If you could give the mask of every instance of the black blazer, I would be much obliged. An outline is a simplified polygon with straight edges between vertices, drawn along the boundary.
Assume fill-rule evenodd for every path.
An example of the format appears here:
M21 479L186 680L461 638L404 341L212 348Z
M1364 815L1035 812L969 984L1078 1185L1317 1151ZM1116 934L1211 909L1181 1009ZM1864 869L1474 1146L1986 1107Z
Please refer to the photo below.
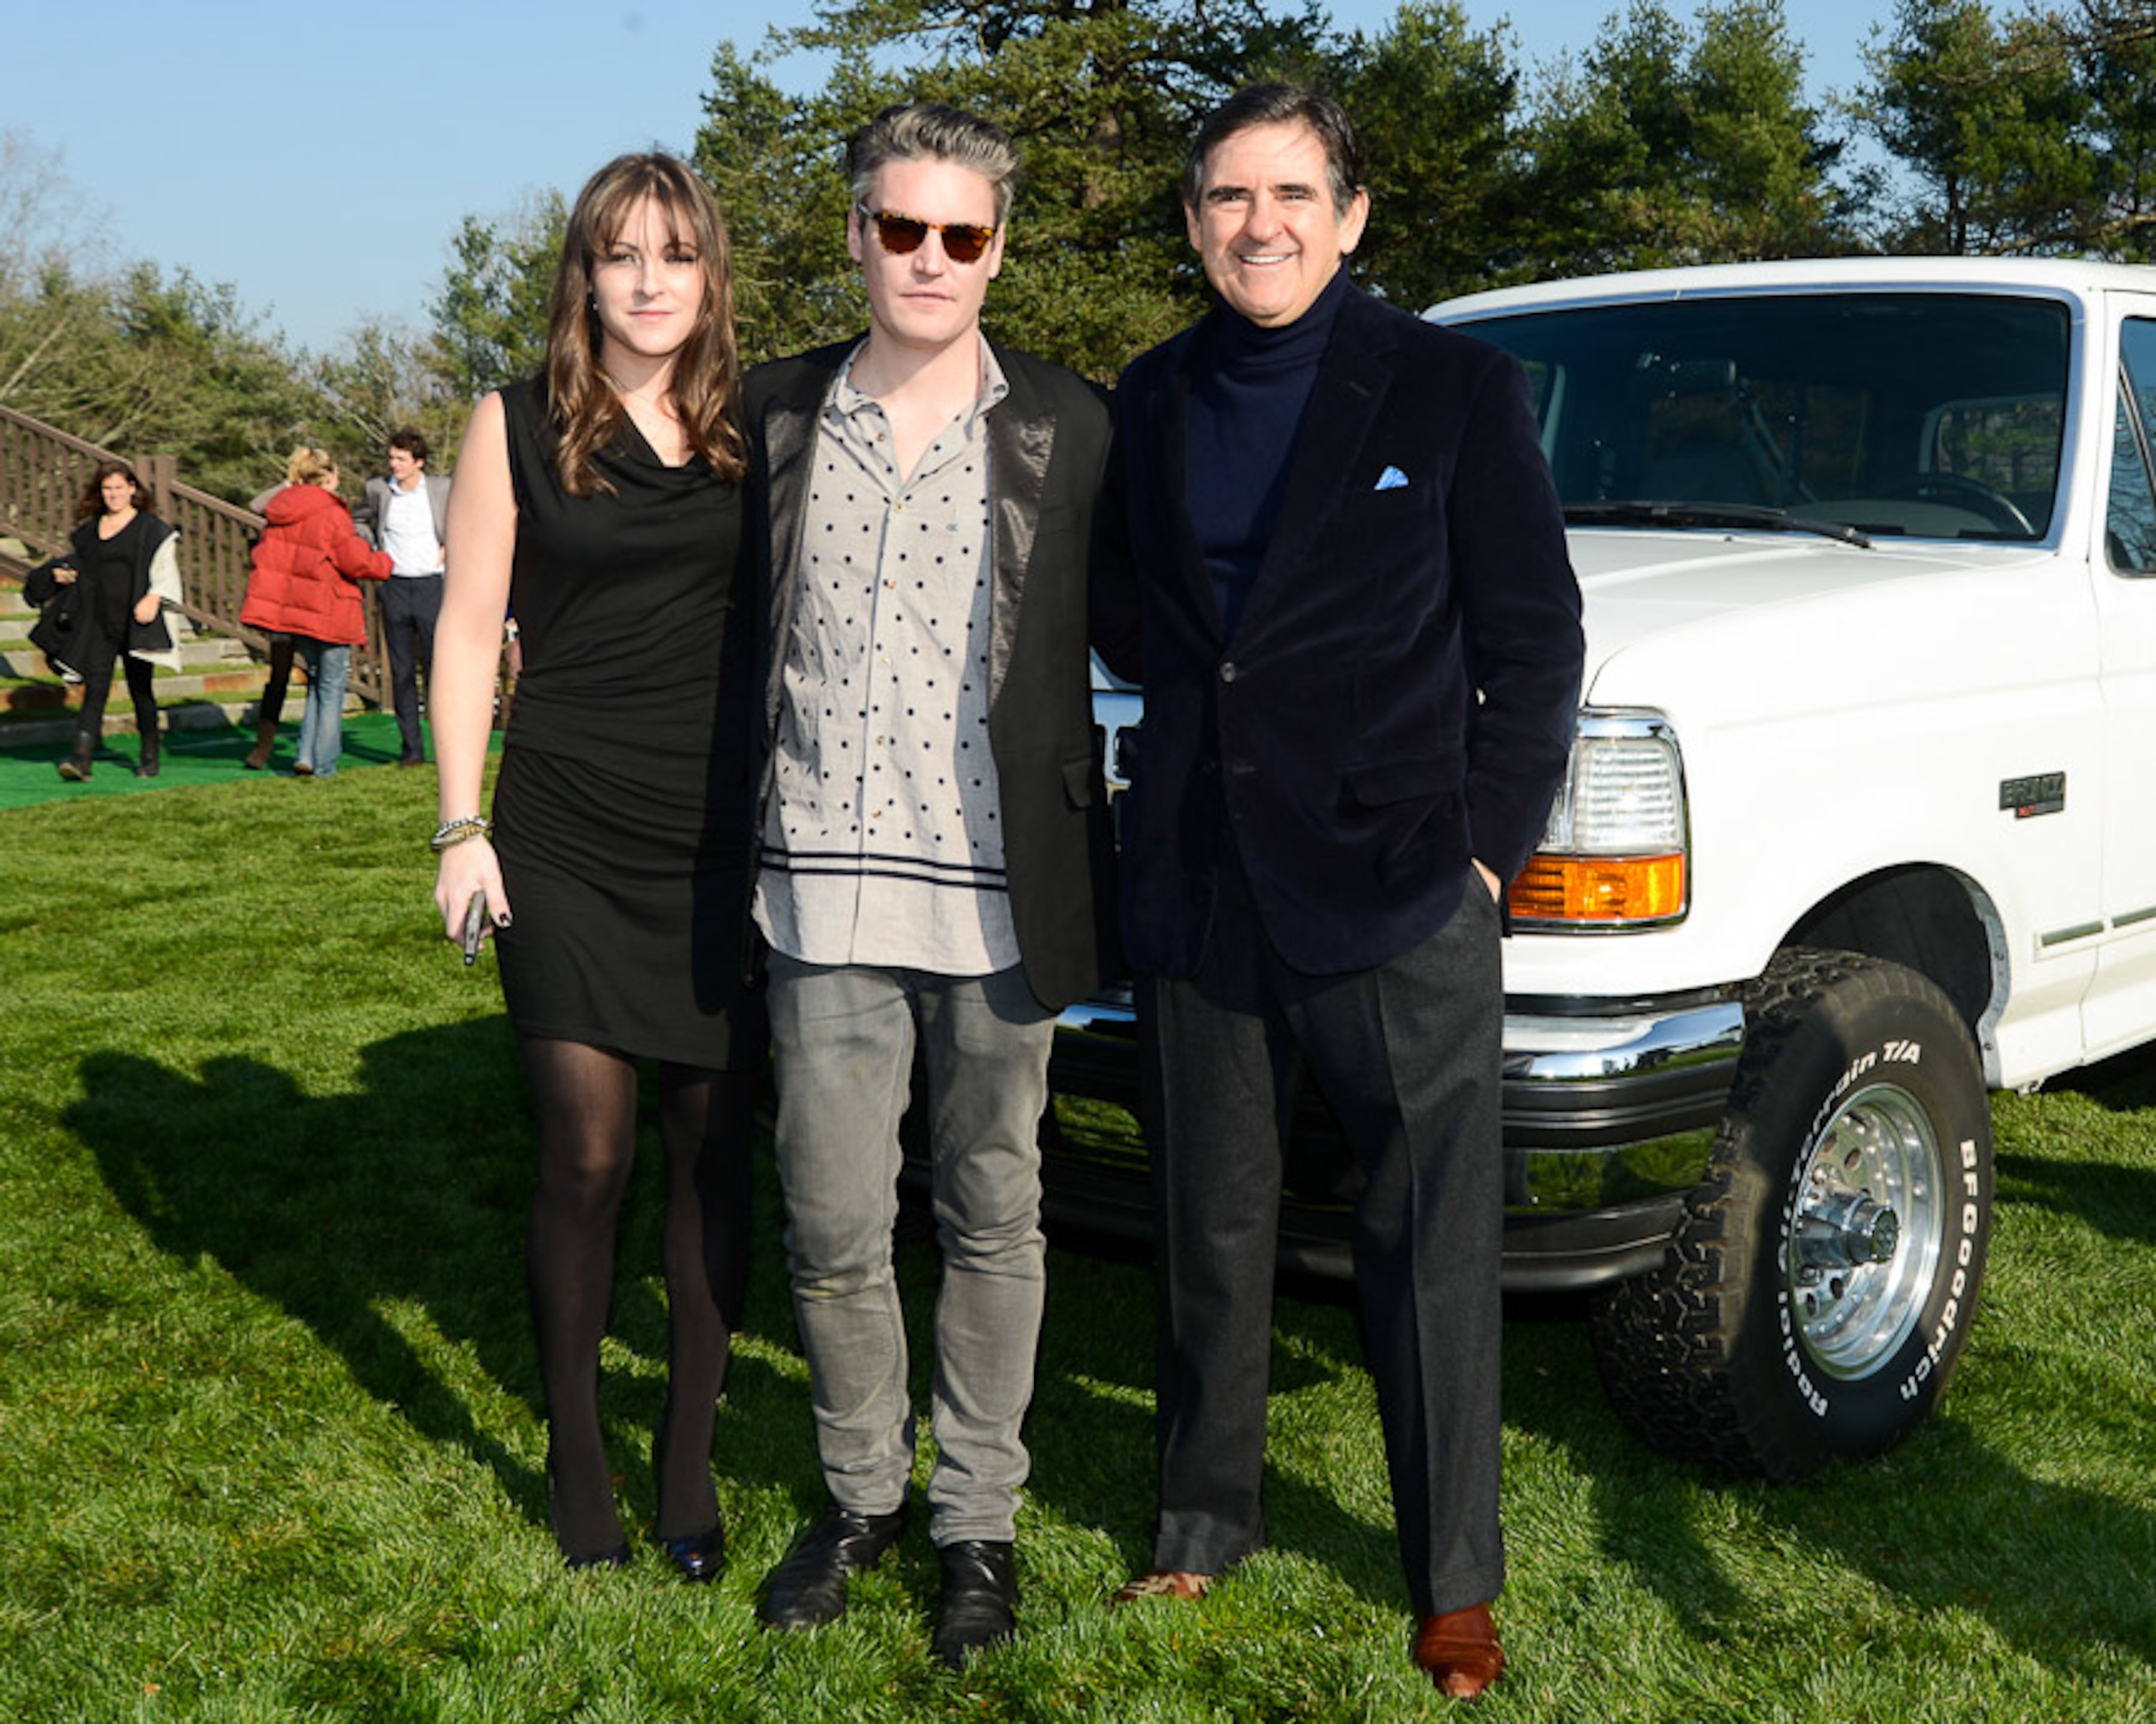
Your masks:
M1343 302L1298 435L1275 532L1234 638L1224 640L1214 588L1184 507L1187 367L1204 322L1137 359L1124 373L1116 402L1128 563L1104 558L1097 596L1101 648L1114 669L1144 681L1144 722L1122 813L1122 941L1134 967L1173 976L1194 972L1211 919L1222 834L1230 827L1267 931L1286 963L1313 975L1368 968L1405 952L1443 926L1458 904L1473 857L1508 880L1534 850L1568 752L1584 657L1578 598L1522 367L1494 346L1413 317L1352 288Z
M1009 392L988 416L993 570L991 603L989 736L997 770L1011 908L1026 982L1044 1008L1058 1011L1115 974L1113 865L1097 736L1091 713L1086 583L1095 514L1105 482L1110 438L1109 413L1099 393L1075 374L998 344L993 348ZM757 572L765 599L763 744L767 763L780 708L783 656L791 624L798 547L819 416L830 382L855 344L848 341L759 367L746 378L743 401L752 448Z

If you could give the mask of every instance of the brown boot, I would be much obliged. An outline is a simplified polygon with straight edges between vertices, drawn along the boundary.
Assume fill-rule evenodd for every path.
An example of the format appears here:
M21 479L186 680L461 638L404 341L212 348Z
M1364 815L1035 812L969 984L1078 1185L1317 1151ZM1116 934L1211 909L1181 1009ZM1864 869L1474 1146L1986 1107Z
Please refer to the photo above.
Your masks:
M1440 1693L1452 1700L1476 1701L1502 1675L1507 1664L1487 1603L1483 1603L1437 1615L1419 1616L1412 1655L1414 1663L1428 1673Z
M242 763L244 770L259 771L265 767L274 749L279 726L277 719L273 717L258 720L255 746L244 758Z
M70 782L87 781L92 776L92 757L95 747L95 740L85 732L77 731L71 755L58 763L57 769L59 777Z
M159 775L161 762L161 733L153 725L141 732L138 763L134 769L134 776L138 778L154 778Z

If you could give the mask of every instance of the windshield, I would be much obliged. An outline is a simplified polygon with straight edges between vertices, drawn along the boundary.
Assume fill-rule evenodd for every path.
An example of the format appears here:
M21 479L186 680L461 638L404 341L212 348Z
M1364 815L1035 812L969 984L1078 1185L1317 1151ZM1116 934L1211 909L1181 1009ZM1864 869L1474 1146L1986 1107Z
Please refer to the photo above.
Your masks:
M1569 516L1580 525L1715 525L1698 507L1676 516L1648 505L1733 505L1877 535L2032 541L2046 534L2055 505L2067 385L2070 329L2066 307L2052 300L1995 295L1868 292L1730 296L1532 311L1478 320L1463 327L1517 355L1527 367L1547 451Z

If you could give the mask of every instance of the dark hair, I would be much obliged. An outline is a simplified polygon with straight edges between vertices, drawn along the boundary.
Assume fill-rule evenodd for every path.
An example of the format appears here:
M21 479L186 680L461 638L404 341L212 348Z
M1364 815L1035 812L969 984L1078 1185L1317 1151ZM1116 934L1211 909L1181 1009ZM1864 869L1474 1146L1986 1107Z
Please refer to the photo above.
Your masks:
M424 435L416 427L404 427L393 432L388 439L388 446L393 449L401 449L411 455L415 461L424 466L429 458L429 448Z
M594 174L580 192L567 222L551 296L546 374L550 413L560 432L556 464L565 489L577 496L612 487L593 464L594 452L626 424L626 413L598 362L602 334L594 298L593 268L643 199L652 198L669 218L671 240L694 251L702 267L706 290L690 334L677 358L669 391L687 442L723 480L738 481L746 471L746 445L734 417L739 377L730 251L723 222L710 190L685 162L668 152L657 151L619 156Z
M858 206L867 200L875 173L888 162L938 159L974 172L989 182L995 198L997 225L1005 223L1014 193L1020 165L1010 135L990 121L947 104L926 102L891 105L854 135L846 147L845 170L853 200Z
M148 493L129 462L109 457L96 463L77 506L76 517L79 523L95 520L105 512L101 488L105 480L116 475L126 476L133 488L132 504L137 511L147 511L150 502Z
M1181 192L1184 206L1195 209L1203 190L1207 159L1214 148L1230 136L1255 126L1300 122L1309 126L1325 147L1328 183L1337 213L1344 216L1362 184L1359 147L1350 118L1338 100L1308 86L1280 81L1250 85L1235 93L1205 117L1191 144L1183 165Z

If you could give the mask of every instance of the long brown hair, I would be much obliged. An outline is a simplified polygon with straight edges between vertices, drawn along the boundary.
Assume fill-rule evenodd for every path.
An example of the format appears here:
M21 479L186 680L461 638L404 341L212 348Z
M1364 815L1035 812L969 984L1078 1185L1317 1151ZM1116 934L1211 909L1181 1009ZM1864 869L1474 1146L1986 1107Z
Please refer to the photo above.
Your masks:
M676 360L669 391L687 442L723 480L737 481L746 471L746 446L735 415L740 367L735 337L730 249L723 223L709 189L681 159L660 151L620 156L595 173L580 192L568 219L551 297L547 373L550 410L560 434L556 461L564 488L577 496L613 488L594 465L595 451L626 427L627 413L599 366L601 330L593 296L593 269L645 198L652 198L670 218L673 239L691 244L702 267L706 289L690 332Z
M77 505L76 518L78 524L98 519L105 513L101 488L105 479L116 475L126 477L133 489L131 502L139 513L149 513L151 499L146 488L129 462L109 457L96 463Z

